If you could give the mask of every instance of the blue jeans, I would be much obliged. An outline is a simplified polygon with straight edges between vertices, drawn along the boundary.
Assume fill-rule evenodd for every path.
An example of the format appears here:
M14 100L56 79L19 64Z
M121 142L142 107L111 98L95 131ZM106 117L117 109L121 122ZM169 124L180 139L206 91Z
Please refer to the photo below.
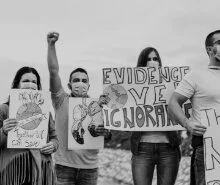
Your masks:
M98 174L98 170L97 168L93 169L81 169L64 166L56 164L55 167L57 177L57 181L56 185L95 185L97 184Z
M134 185L151 185L155 166L157 166L157 184L160 185L174 185L177 175L181 156L179 147L173 148L168 144L166 143L139 143L138 155L133 155L132 158L132 170Z
M204 151L203 146L199 146L199 147L194 148L193 153L191 160L191 168L190 181L191 179L190 185L204 185L206 184L205 179L205 174L204 157Z

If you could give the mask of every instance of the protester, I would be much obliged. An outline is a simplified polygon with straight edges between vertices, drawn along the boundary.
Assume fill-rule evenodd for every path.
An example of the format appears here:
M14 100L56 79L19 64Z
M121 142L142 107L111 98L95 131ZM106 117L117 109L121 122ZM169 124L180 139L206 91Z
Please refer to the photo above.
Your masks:
M178 86L176 90L173 94L170 100L168 108L170 114L173 119L178 122L189 131L191 132L192 136L192 140L193 154L191 160L191 185L205 185L204 151L203 142L203 135L206 130L206 126L202 125L201 122L200 109L209 107L220 103L220 86L216 84L218 84L220 77L220 30L216 31L212 32L206 37L205 43L206 51L209 57L209 64L207 69L203 70L193 71L186 75ZM191 119L187 119L181 108L182 104L188 100L190 98L192 105L192 114Z
M58 142L57 137L55 131L55 126L51 114L49 119L48 140L46 145L40 149L15 149L7 148L7 137L9 131L18 126L18 121L14 118L9 117L9 106L13 106L10 101L10 96L8 102L0 105L0 185L54 185L55 183L55 177L53 168L53 164L51 154L57 150L58 146ZM28 67L21 67L17 72L14 78L12 85L12 89L24 89L41 90L41 84L40 77L38 73L34 68Z
M57 58L56 53L55 44L58 39L59 34L55 32L47 34L48 48L48 65L50 76L50 87L52 94L52 100L55 111L56 117L55 121L57 129L59 141L60 141L60 147L55 155L55 166L57 177L57 184L60 185L74 184L75 185L96 185L98 176L98 154L99 150L95 149L89 150L68 150L67 146L68 140L68 115L69 97L88 97L89 83L89 78L86 70L81 68L74 69L69 77L69 81L68 86L71 91L71 94L67 94L64 90L62 86L61 81L59 74L59 67ZM101 125L95 128L96 135L103 136L107 139L111 138L111 133ZM100 97L99 106L108 102L106 97Z
M132 163L132 170L133 180L135 185L148 185L152 184L152 180L154 172L155 166L157 169L157 185L174 185L177 175L181 156L179 146L181 140L178 131L168 131L164 132L160 131L145 131L143 132L133 132L131 138ZM162 65L161 59L157 50L151 47L146 47L140 54L138 60L137 67L161 67Z

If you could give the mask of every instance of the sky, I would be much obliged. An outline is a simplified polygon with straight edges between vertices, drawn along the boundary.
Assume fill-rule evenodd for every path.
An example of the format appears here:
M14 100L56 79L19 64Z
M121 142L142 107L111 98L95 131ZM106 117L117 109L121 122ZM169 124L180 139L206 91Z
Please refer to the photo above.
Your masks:
M1 103L7 97L15 72L21 67L25 65L36 67L41 76L43 84L43 89L49 90L49 78L47 66L47 45L46 36L48 32L55 31L59 32L60 37L56 45L58 58L60 67L60 74L64 88L67 89L68 74L76 67L83 67L87 69L90 77L91 87L89 92L91 97L97 97L102 91L101 69L107 67L127 67L136 66L138 56L142 49L149 46L153 46L159 51L164 66L173 66L188 65L195 68L200 67L206 67L208 63L208 57L205 50L204 43L207 34L215 30L219 29L220 18L219 14L220 0L123 0L39 0L35 1L25 0L14 1L10 0L5 1L0 0L0 82L1 86L0 99Z

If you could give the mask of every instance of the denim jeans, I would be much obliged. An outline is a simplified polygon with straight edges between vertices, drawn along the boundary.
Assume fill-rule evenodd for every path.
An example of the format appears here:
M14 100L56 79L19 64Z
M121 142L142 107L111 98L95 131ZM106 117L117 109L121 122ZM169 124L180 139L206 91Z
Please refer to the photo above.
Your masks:
M56 185L95 185L97 184L98 174L98 170L97 168L93 169L81 169L64 166L56 164L55 166L57 178L57 182Z
M190 185L204 185L206 184L205 179L205 174L204 157L204 151L203 146L199 146L199 147L194 148L193 153L191 160L191 168L190 181L191 179Z
M138 155L133 155L132 158L132 170L134 185L151 185L155 166L157 167L157 184L160 185L174 185L177 175L181 156L179 147L173 148L168 144L166 143L139 143Z

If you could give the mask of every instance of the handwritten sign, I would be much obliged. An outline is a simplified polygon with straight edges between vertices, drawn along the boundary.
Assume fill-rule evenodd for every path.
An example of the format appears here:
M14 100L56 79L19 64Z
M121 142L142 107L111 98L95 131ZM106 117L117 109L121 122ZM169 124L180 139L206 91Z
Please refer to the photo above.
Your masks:
M48 132L49 112L50 103L49 105L50 96L50 92L37 91L25 89L12 89L10 93L9 118L16 118L18 122L18 126L9 132L8 135L7 148L40 148L46 144Z
M219 146L220 140L220 133L219 135L220 127L220 106L216 107L210 108L208 108L201 110L201 116L202 124L208 127L204 135L204 152L205 172L206 184L209 185L220 185L220 175L219 177L220 171L220 144Z
M95 131L95 128L99 125L103 125L103 119L102 114L101 107L98 105L97 100L90 98L69 98L69 111L68 144L68 149L72 150L77 149L95 149L104 148L104 137L102 136L98 136Z
M172 122L170 118L167 115L167 105L174 90L185 74L189 71L189 67L185 66L180 67L167 67L159 68L151 67L129 68L103 68L103 80L104 94L108 95L111 101L103 108L104 122L106 128L115 130L138 131L160 131L181 130L185 129L177 123ZM191 107L191 103L186 103L183 108L188 118Z

